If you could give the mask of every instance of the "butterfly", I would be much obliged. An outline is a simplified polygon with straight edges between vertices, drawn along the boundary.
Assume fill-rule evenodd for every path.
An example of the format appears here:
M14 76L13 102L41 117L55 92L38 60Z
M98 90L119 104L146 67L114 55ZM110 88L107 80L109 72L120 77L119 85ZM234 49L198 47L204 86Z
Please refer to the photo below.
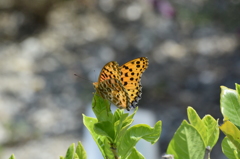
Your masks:
M113 61L107 63L102 69L99 76L98 81L93 83L95 89L97 93L98 94L103 98L108 100L119 108L122 109L126 109L129 111L131 108L135 108L137 103L141 99L142 91L141 78L142 74L148 67L148 59L145 57L140 57L126 63L121 66L119 66L117 62Z

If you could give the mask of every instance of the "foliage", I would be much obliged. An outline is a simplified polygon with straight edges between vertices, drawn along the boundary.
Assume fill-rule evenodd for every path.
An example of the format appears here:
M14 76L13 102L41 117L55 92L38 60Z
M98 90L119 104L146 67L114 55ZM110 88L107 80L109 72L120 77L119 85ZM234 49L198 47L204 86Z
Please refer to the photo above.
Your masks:
M81 143L82 142L78 142L78 144L76 148L76 151L75 149L75 145L74 143L70 145L70 146L67 151L65 157L61 156L60 155L60 159L87 159L87 155L86 152L83 147Z
M14 154L12 154L9 159L15 159L15 158Z
M209 156L208 149L212 149L214 145L215 145L217 141L219 136L218 121L209 115L207 115L202 119L201 119L193 108L189 107L188 106L187 112L188 114L189 124L185 119L182 123L176 132L169 145L167 151L168 154L173 154L175 159L182 159L180 158L189 159L203 159L205 155L206 156Z
M93 110L97 118L88 117L83 114L83 120L84 124L87 128L98 146L104 158L145 158L135 148L135 146L140 139L144 139L152 144L156 143L160 136L161 130L161 121L157 122L153 128L148 125L144 124L138 124L131 127L130 126L133 121L133 118L137 111L137 108L132 115L127 114L129 113L124 113L124 110L118 109L113 114L110 109L110 105L108 101L103 99L96 94L95 95L93 101Z
M240 125L240 85L236 84L236 90L230 89L226 87L222 86L221 87L221 96L220 103L221 111L223 115L224 119L224 123L219 127L221 130L226 136L223 140L222 143L222 150L223 152L228 158L233 159L240 159L240 133L239 129Z
M218 121L209 115L206 115L201 119L195 110L191 107L187 108L188 121L184 120L178 128L168 146L167 153L170 158L181 159L210 159L210 152L218 140L219 134L219 128L226 135L221 144L223 153L230 159L240 159L240 129L239 131L240 123L240 85L236 84L236 90L221 86L220 104L220 108L224 118L224 123L220 126L218 126ZM152 127L145 124L138 124L130 127L133 121L133 117L137 112L138 108L131 114L123 112L125 110L117 109L113 114L110 109L110 103L95 94L92 103L92 108L97 118L94 118L83 115L83 123L89 131L100 150L104 159L118 159L122 158L131 159L144 159L144 156L134 147L141 138L153 144L157 142L160 137L162 124L160 120ZM65 157L61 156L60 159L87 159L87 155L81 143L79 142L75 150L75 144L71 144L66 153ZM14 154L8 159L15 159Z

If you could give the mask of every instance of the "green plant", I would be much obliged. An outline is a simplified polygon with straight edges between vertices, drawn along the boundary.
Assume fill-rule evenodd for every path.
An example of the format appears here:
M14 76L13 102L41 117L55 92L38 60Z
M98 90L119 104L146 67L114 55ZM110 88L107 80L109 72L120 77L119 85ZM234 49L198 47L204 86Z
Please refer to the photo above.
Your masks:
M183 119L183 121L174 135L168 146L167 153L175 157L173 159L210 159L210 152L218 140L219 134L219 128L226 136L222 141L222 152L230 159L240 159L240 133L239 129L240 125L240 85L236 84L236 90L221 86L220 106L224 119L224 123L220 126L218 126L218 120L214 119L211 115L206 115L201 119L197 113L192 107L188 107L187 112L189 122ZM112 114L109 101L103 99L95 94L92 103L92 108L97 118L94 118L83 115L83 121L99 148L104 159L144 159L140 152L137 151L135 147L136 144L141 138L153 144L157 142L160 136L162 123L158 121L153 128L145 124L140 124L130 127L133 121L133 117L137 113L138 107L132 114L124 113L124 110L118 109ZM68 149L65 157L60 157L60 159L86 159L87 155L81 143L79 142L75 150L75 144L72 144ZM14 154L8 159L15 159Z
M75 145L74 143L72 144L71 145L68 149L65 156L66 157L60 156L60 159L87 159L87 155L85 150L82 145L81 142L78 142L78 144L76 148L76 151L75 149Z
M97 118L88 117L83 114L83 120L84 124L88 129L99 148L104 158L134 158L144 158L141 153L136 150L135 146L140 139L143 139L153 144L156 143L160 136L161 130L161 121L157 122L153 128L148 125L144 124L138 124L131 127L129 126L133 123L133 118L137 111L136 108L133 114L129 115L129 113L124 113L124 110L118 109L113 114L110 109L110 103L106 100L102 99L102 98L95 94L93 101L92 108Z
M226 87L222 86L221 87L221 98L220 102L221 110L222 113L224 118L224 122L220 127L221 131L226 135L222 142L222 150L223 152L228 158L233 159L240 159L240 133L239 129L240 125L240 85L236 84L236 90L230 89Z
M175 133L174 136L170 142L169 147L168 145L167 153L170 154L174 155L174 159L197 159L210 158L210 152L213 147L216 143L218 139L219 136L218 121L213 118L212 116L208 115L204 116L202 120L193 108L189 107L188 106L187 112L188 114L189 124L185 119L182 123L178 129Z

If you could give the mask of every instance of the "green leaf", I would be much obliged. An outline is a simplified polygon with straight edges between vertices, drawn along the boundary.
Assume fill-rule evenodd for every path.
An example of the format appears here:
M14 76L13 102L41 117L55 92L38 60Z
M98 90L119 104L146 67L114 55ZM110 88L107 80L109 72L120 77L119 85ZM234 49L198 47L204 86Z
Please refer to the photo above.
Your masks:
M158 121L153 128L148 125L144 124L141 124L135 125L128 129L126 132L117 144L119 154L122 158L126 158L131 152L136 144L141 138L153 144L159 139L161 131L161 121Z
M112 142L107 139L109 138L105 138L104 143L104 147L103 145L104 152L106 156L105 158L112 159L116 158L117 157L118 157L117 153L116 148L115 149L112 143L110 143Z
M201 119L196 112L192 107L188 107L187 110L188 118L190 122L199 133L202 137L203 140L205 144L205 147L208 146L207 144L208 140L207 135L206 131L207 133L207 128L203 121Z
M75 144L73 144L75 143L71 144L67 151L66 156L65 154L65 159L74 159L75 149Z
M62 156L60 156L60 159L64 159L64 157Z
M89 131L97 145L103 156L105 156L104 151L102 146L103 146L104 137L99 136L94 130L94 124L98 122L99 121L95 118L90 117L86 116L83 113L83 122L86 127Z
M131 124L132 124L133 120L134 119L129 119L123 124L121 125L123 125L121 129L118 131L117 131L116 135L117 133L117 138L116 139L120 138L124 135Z
M208 131L206 131L207 135L207 145L205 146L210 146L211 150L212 149L218 140L219 136L219 133L218 120L215 120L212 116L208 115L206 115L202 120L207 128L206 130Z
M197 130L191 125L187 123L188 122L184 120L176 132L170 143L167 150L167 154L171 154L174 155L174 159L203 159L205 152L205 146L204 141L203 141L201 136Z
M122 118L120 119L120 123L121 123L121 128L126 126L126 125L131 125L132 122L131 121L133 121L133 119L130 118L128 118L128 116L129 114L127 113L123 115L126 115L126 118L123 118L123 119ZM131 123L130 123L131 122Z
M117 138L121 138L125 133L126 131L130 126L134 120L133 119L133 118L135 115L138 109L138 107L136 107L135 111L133 111L135 112L125 118L123 117L113 125L115 125L115 128L117 128L115 132L116 132L116 136Z
M119 121L119 125L117 125L118 127L117 131L118 130L120 130L121 129L124 122L127 118L129 114L127 113L125 113L121 115L119 120L117 121Z
M15 158L14 154L12 154L9 159L15 159Z
M240 95L240 84L239 86L236 82L235 84L236 90L238 95Z
M142 130L142 132L146 133L144 136L142 136L143 139L151 143L152 144L156 143L160 137L162 126L162 125L161 121L158 121L153 128L153 130L148 124L147 126L151 128L152 131L148 134L147 130L146 132L143 132L146 130ZM146 125L144 124L137 124L140 125ZM144 128L143 127L141 128L140 129L140 130Z
M133 113L126 118L130 119L134 119L133 118L138 110L138 107L136 107Z
M107 121L101 121L103 122L99 122L95 124L94 125L94 131L99 135L105 136L109 138L112 142L113 141L115 137L115 134L113 126L111 122Z
M119 120L121 119L119 118L123 115L121 114L124 114L124 110L122 109L117 109L114 113L113 117L114 119L113 123L114 121L114 123Z
M80 143L82 142L78 142L78 144L76 148L76 154L77 154L79 159L87 159L87 155L85 150L82 144Z
M238 150L239 152L240 150L240 132L238 128L232 123L230 121L226 121L220 126L219 127L221 130L228 138L236 147Z
M121 115L119 119L120 120L117 120L114 124L114 128L116 133L116 137L119 137L119 134L121 130L124 125L127 125L127 121L126 120L128 116L128 113L125 113ZM128 124L128 127L130 124L132 123ZM129 120L128 123L130 122Z
M215 145L217 141L219 136L219 132L218 123L214 118L209 115L207 115L202 119L198 116L197 112L191 107L188 107L187 111L188 113L188 117L191 124L199 133L201 135L205 145L205 147L210 146L211 150L212 149L214 145Z
M145 159L143 155L138 151L137 151L135 147L134 147L131 153L128 157L127 159Z
M92 108L99 122L100 121L108 121L112 122L113 120L113 115L110 109L110 107L111 103L109 101L102 98L97 94L95 93L92 103Z
M240 155L237 150L236 146L227 138L229 137L225 137L222 142L221 144L222 148L222 150L225 156L230 159L240 159Z
M77 153L74 154L74 159L80 159Z
M122 127L126 127L125 128L131 125L134 120L133 119L133 118L135 115L138 109L138 107L136 107L134 111L131 115L127 116L127 117L123 122L123 123Z
M240 110L239 95L236 90L230 89L226 87L222 86L221 87L220 103L221 111L224 117L224 121L227 120L229 120L239 127L240 125ZM237 90L239 86L237 85Z

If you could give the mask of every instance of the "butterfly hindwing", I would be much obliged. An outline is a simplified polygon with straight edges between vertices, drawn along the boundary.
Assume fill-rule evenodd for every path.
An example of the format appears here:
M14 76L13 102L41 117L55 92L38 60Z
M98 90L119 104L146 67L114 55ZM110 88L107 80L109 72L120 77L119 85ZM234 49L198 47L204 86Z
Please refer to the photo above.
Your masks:
M117 62L113 61L111 61L104 66L101 71L98 80L98 82L94 82L93 84L96 90L101 97L108 100L119 108L123 109L124 108L128 110L130 110L130 100L125 88L123 86L120 80L120 74L121 76L120 68Z
M99 85L98 89L99 89L103 92L101 92L105 99L108 99L110 101L119 108L124 109L130 110L130 99L126 90L123 86L121 82L119 80L115 79L108 79L106 80L101 82Z

